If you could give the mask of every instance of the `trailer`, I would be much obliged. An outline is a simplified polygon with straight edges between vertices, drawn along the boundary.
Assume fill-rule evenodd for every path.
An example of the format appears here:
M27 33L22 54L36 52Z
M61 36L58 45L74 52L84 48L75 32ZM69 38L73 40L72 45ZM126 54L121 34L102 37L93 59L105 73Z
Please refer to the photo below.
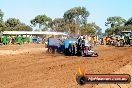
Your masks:
M62 39L54 38L48 38L47 44L48 52L48 53L52 54L57 52L60 53L64 51L64 50L63 40Z

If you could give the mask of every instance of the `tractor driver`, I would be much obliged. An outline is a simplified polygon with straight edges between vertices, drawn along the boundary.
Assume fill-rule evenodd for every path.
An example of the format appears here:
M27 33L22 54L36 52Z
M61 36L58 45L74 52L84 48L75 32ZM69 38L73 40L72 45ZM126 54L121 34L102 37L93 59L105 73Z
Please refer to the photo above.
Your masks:
M84 48L85 44L85 37L81 35L78 40L78 50L82 50Z
M82 43L82 49L86 48L85 47L85 36L83 36Z
M80 37L78 37L77 49L78 50L79 50L80 52L81 48L82 36L83 38L82 34Z

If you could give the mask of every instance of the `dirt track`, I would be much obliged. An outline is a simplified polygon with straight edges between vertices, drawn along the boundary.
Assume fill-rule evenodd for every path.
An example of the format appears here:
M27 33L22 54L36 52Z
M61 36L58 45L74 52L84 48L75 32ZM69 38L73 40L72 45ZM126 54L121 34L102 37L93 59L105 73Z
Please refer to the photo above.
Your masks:
M54 55L46 54L45 50L43 45L38 44L27 44L29 45L13 46L1 46L0 48L0 52L2 52L0 55L0 88L91 88L97 86L95 85L87 85L81 86L77 85L76 81L75 79L78 68L80 67L84 68L86 72L91 74L106 73L113 73L119 69L120 68L126 65L130 62L132 61L132 56L131 51L132 53L132 47L127 47L121 48L105 46L99 46L94 49L98 51L100 57L77 57L75 56L71 57L58 54ZM5 53L8 52L8 54Z

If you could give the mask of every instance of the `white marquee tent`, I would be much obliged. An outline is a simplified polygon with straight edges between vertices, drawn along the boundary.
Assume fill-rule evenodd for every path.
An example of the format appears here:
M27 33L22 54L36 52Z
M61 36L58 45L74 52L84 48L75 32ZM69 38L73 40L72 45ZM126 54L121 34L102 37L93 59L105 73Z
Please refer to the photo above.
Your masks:
M12 35L68 35L66 33L60 32L54 32L40 31L5 31L1 34Z

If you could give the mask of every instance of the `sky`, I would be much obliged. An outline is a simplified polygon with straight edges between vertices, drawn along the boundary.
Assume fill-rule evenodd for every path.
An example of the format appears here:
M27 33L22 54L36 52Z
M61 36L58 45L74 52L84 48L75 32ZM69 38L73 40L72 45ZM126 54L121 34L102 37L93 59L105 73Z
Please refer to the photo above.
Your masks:
M84 7L90 12L90 16L88 18L88 23L94 22L99 26L102 28L103 32L105 31L106 27L105 28L105 23L108 17L115 16L120 16L127 20L131 17L132 17L132 0L0 0L0 8L4 13L4 18L5 22L8 18L16 18L20 19L20 21L29 25L30 25L30 20L34 18L35 16L45 14L53 19L56 18L62 18L64 13L64 12L74 7L80 7L78 6Z

